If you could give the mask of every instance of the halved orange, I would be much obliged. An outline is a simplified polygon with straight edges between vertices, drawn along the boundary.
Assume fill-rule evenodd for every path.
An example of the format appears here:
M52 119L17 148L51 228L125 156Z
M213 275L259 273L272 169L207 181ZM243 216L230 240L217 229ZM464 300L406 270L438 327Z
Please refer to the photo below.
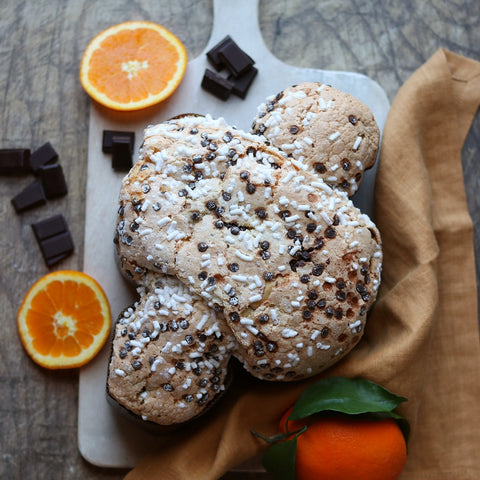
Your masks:
M110 27L96 36L87 47L83 55L80 68L80 81L85 90L93 99L107 107L117 110L136 110L157 104L171 95L180 83L185 73L187 62L187 54L181 41L172 33L161 25L146 21L129 21Z
M39 279L28 291L19 309L17 317L17 325L21 341L27 352L37 364L50 369L61 369L78 367L84 365L96 355L105 343L108 337L111 325L111 314L108 300L102 288L93 278L83 272L64 270L48 274Z

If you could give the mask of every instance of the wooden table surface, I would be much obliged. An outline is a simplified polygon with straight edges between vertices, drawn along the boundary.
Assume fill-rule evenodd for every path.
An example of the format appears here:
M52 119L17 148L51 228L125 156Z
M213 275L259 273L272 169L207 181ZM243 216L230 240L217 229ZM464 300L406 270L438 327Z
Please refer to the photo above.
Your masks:
M1 276L0 305L3 333L0 337L0 479L121 479L126 471L95 468L82 459L77 448L78 371L48 371L36 366L26 355L19 341L15 320L22 298L32 283L47 272L30 227L34 221L61 212L67 220L75 243L75 254L55 268L82 270L88 130L90 101L78 82L79 65L83 50L94 35L110 25L131 19L147 19L163 24L183 41L190 58L198 56L207 43L212 25L212 5L210 0L38 0L2 0L0 8L0 148L23 147L34 149L49 140L58 153L69 187L68 195L20 215L15 212L9 200L31 181L31 177L0 177L0 266ZM259 11L260 24L266 44L277 57L296 66L361 72L376 80L392 102L400 86L441 46L480 61L480 1L473 0L260 0ZM478 273L480 254L480 161L480 119L478 115L463 149L465 181L470 211L474 222ZM244 474L228 474L227 479L246 478ZM257 479L271 477L258 473L247 478Z

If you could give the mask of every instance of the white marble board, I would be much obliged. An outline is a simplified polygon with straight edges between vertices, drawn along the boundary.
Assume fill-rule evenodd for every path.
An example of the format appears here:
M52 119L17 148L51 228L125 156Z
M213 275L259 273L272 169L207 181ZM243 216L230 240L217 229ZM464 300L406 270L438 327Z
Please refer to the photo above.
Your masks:
M357 73L328 71L310 68L300 68L283 63L271 54L264 44L258 24L258 0L243 2L236 0L214 0L214 21L210 40L203 54L189 62L184 79L172 97L157 108L131 113L121 113L110 111L92 103L90 112L84 258L84 271L94 277L104 288L111 306L113 319L133 300L132 292L120 274L114 257L113 234L117 208L117 201L122 175L112 170L110 157L102 153L102 133L104 129L136 131L135 149L141 145L144 127L183 113L210 114L214 117L223 117L231 124L242 129L249 130L257 106L268 96L276 93L291 85L306 81L315 81L328 84L352 94L370 107L382 131L390 105L386 95L378 84L366 76ZM103 467L126 468L133 467L143 455L165 441L165 437L148 432L133 424L110 406L106 401L105 385L110 345L107 344L97 357L80 370L78 424L78 443L81 454L90 463ZM259 72L245 100L233 96L225 102L202 90L200 85L205 69L209 66L205 53L228 34L255 60ZM367 172L354 201L365 213L372 213L372 197L375 169Z

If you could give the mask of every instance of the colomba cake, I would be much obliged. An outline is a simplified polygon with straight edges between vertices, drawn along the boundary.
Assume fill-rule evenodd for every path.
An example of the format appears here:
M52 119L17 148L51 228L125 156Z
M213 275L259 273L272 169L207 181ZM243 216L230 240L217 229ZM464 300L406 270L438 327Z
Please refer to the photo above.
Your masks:
M209 116L184 115L147 128L137 162L122 182L115 236L116 249L122 273L137 285L138 301L124 311L116 325L108 377L108 392L113 399L138 416L163 425L181 423L197 416L225 389L229 359L234 356L256 378L273 381L295 381L317 374L344 357L361 340L368 310L375 300L380 282L382 255L380 235L374 223L353 204L348 195L355 187L349 179L349 189L334 188L335 183L320 175L311 160L295 158L282 141L275 145L266 129L261 135L244 132ZM343 132L342 121L335 116L348 110L332 108L331 129ZM372 142L366 153L369 157L377 150L373 138L361 142L351 160L354 164L360 156L360 146ZM307 118L308 109L300 109L295 124L304 125L301 118ZM359 110L349 109L364 123L368 117ZM329 152L322 162L329 168L332 156ZM300 168L299 163L309 161L309 168ZM311 130L308 134L315 142L319 139ZM362 169L372 161L366 159Z

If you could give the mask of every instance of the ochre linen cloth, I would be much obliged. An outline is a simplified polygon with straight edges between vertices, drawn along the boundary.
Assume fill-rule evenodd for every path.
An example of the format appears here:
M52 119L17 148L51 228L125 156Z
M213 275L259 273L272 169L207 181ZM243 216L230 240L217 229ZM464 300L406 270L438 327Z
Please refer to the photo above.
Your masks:
M377 175L375 220L382 235L384 250L383 282L377 302L370 316L362 341L343 361L329 371L327 375L358 376L373 380L397 394L408 397L408 402L402 406L401 413L409 419L412 428L407 465L400 479L477 480L480 475L480 347L478 327L476 280L472 223L467 210L461 162L461 150L470 125L480 103L480 63L440 49L401 88L392 106L386 123ZM275 434L279 417L313 379L302 383L282 385L250 381L245 377L236 382L221 402L195 427L171 436L167 446L156 454L146 458L125 477L129 480L217 479L230 469L264 450L265 444L251 435L250 428L266 434Z

